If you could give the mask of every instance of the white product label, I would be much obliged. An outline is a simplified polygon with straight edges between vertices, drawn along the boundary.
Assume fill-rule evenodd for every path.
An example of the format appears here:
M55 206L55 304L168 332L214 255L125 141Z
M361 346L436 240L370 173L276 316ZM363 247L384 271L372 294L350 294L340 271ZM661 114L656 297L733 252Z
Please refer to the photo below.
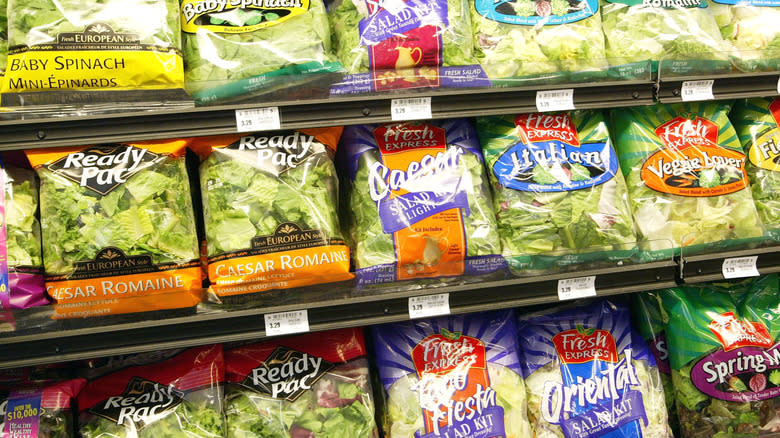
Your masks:
M714 80L702 80L700 81L683 81L681 89L681 97L683 101L697 101L714 100L713 89Z
M424 119L432 119L431 104L431 97L423 97L421 98L413 98L391 99L391 116L393 121L417 120Z
M573 100L574 89L562 89L560 90L537 91L536 98L536 107L539 112L561 111L572 110L576 109L575 108Z
M756 263L758 256L750 256L748 257L728 258L723 261L722 269L723 277L727 279L758 276L760 275L757 269Z
M393 15L397 15L406 8L406 3L402 0L384 0L381 4L383 8Z
M237 132L251 132L269 130L277 130L281 128L279 111L278 107L269 107L265 108L261 108L241 110L236 110Z
M449 299L449 293L432 295L409 297L409 314L411 319L418 318L446 315L450 314Z
M264 315L266 336L274 336L308 332L309 328L308 314L307 310L294 311L266 314Z
M562 279L558 281L558 292L559 300L568 300L580 298L596 296L595 282L596 276L588 276L586 277L581 277Z

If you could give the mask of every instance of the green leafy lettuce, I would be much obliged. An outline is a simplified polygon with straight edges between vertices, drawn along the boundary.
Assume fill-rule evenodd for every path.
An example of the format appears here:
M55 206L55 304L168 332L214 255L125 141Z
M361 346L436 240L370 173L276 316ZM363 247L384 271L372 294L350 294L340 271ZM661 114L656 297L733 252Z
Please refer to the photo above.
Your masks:
M714 1L711 6L723 38L733 44L735 50L732 54L737 67L743 71L776 70L780 68L780 28L776 25L780 20L780 7L774 6L763 7L754 5L749 2L740 2L736 5L722 4Z
M38 208L38 189L34 174L30 171L9 166L4 169L6 179L5 190L5 215L7 243L6 242L7 259L9 267L23 266L42 267L41 250L41 241L40 226L36 215Z
M172 410L165 411L163 415L138 430L132 424L118 424L105 418L84 412L80 418L79 433L82 438L177 438L181 437L196 438L217 438L224 437L224 419L222 414L208 403L184 400Z
M7 7L7 0L0 0L0 76L4 73L7 63L8 39Z

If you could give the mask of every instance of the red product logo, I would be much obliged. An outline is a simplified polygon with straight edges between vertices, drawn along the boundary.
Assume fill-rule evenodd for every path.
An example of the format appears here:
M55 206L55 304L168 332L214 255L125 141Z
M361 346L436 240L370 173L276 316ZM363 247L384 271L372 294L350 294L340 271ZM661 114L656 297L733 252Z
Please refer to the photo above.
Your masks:
M655 131L656 134L667 148L677 150L693 146L717 146L718 130L718 126L709 120L699 117L693 119L689 119L679 116L657 127Z
M446 149L446 133L444 129L424 123L415 124L411 123L400 123L380 126L374 130L374 135L378 146L382 154L391 154L421 148L435 148Z
M547 141L560 141L575 146L580 146L577 131L568 114L553 114L531 113L529 114L522 114L516 117L515 123L523 143L526 144Z
M609 331L600 329L586 328L579 324L577 328L561 332L555 335L552 340L561 362L565 364L579 364L597 360L615 363L618 359L616 344L615 340Z
M773 117L777 125L780 126L780 97L779 99L775 99L769 106L769 110Z
M750 346L768 349L774 345L773 340L766 325L760 322L742 321L737 318L733 312L727 312L717 316L709 325L708 327L722 345L725 352L738 348Z

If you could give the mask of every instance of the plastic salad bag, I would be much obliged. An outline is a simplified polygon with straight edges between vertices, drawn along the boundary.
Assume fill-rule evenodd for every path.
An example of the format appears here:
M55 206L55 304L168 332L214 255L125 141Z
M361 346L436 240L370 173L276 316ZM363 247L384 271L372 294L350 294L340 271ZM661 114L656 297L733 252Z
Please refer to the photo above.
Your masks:
M622 170L627 180L634 221L640 242L640 255L646 259L670 258L680 246L688 253L711 248L744 244L747 239L762 237L763 228L751 195L745 167L746 158L732 125L728 118L729 104L719 102L668 104L615 110L611 112L612 129Z
M389 438L469 436L478 437L530 437L531 433L526 413L526 398L519 360L514 314L511 310L470 315L451 316L376 326L371 328L375 349L375 360L387 402L384 429Z
M338 180L333 160L342 127L268 133L258 133L242 136L207 137L194 140L192 147L205 159L200 166L200 179L204 210L211 298L222 300L272 289L281 289L351 279L349 249L341 236L338 214Z
M776 0L713 0L711 7L721 31L723 38L731 43L736 51L732 53L732 58L737 68L743 71L780 70L780 29L777 25L780 20L780 2Z
M175 309L192 308L200 301L201 273L196 227L185 160L186 140L33 150L25 151L40 179L40 200L43 252L47 290L55 302L55 319Z
M181 54L178 0L108 0L101 2L86 2L78 0L8 0L8 36L10 49L6 74L2 84L2 106L109 102L154 102L187 99L183 89L183 64Z
M203 0L180 0L187 89L199 103L206 103L238 96L258 90L290 85L313 73L338 73L344 70L336 61L331 49L331 36L325 6L322 0L271 1L267 2L235 2Z
M74 421L72 401L79 393L86 382L83 378L59 382L37 382L25 381L18 383L9 390L0 390L0 436L12 438L20 437L39 438L74 438Z
M668 425L662 385L655 360L642 338L631 330L628 306L605 300L600 300L590 303L579 303L518 316L523 373L525 377L533 434L521 435L542 438L584 438L604 436L626 438L645 437L672 438Z
M216 438L224 436L225 429L222 403L225 372L222 344L187 350L167 360L142 366L131 366L88 382L78 398L79 418L79 433L82 438L109 438L118 437L141 438L176 437L201 438Z
M477 125L491 181L494 188L494 202L504 254L514 272L518 273L549 268L554 264L564 265L607 260L623 260L631 255L636 243L625 181L618 168L618 160L611 143L607 127L601 112L575 111L570 113L539 113L479 118Z
M405 280L489 273L505 269L506 263L502 257L490 192L484 169L480 147L474 128L464 119L414 122L346 127L342 139L341 164L349 181L348 201L356 266L356 274L359 286Z
M369 377L369 369L362 329L343 329L274 340L243 346L225 352L227 383L225 405L227 415L227 438L268 437L279 438L326 437L377 438L373 398Z

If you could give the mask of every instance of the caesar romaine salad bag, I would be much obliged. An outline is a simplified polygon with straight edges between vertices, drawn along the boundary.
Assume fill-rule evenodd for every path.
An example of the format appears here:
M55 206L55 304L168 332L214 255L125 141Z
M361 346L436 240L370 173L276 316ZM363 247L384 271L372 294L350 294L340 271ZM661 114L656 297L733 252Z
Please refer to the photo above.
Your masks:
M575 111L570 113L538 113L478 118L477 126L491 182L494 188L494 204L504 255L513 271L518 274L550 268L555 265L567 265L609 260L624 260L632 254L636 243L625 181L619 171L617 156L612 146L606 124L601 112Z
M224 437L225 429L223 403L225 370L222 344L186 350L166 360L141 366L130 366L88 382L78 397L79 420L78 431L81 438L109 438L118 437L149 438L168 437L213 438Z
M581 302L518 316L522 368L525 381L533 433L525 436L577 438L605 436L625 438L643 437L672 438L668 425L662 385L655 360L643 339L631 329L628 307L622 303L604 300Z
M202 282L197 234L187 171L185 164L186 140L32 150L25 151L40 179L40 209L45 277L47 292L55 301L55 319L176 309L194 308L200 300Z
M225 400L228 438L261 437L272 437L276 438L325 437L377 438L377 430L374 418L374 406L364 339L362 329L342 329L279 339L239 347L225 351L227 382Z
M348 182L348 208L352 238L358 285L362 286L404 280L490 273L505 270L491 197L476 131L464 118L443 121L411 122L346 127L342 139L340 163Z
M776 0L714 0L710 5L724 39L732 44L731 58L735 66L741 71L771 71L780 69L780 29L777 24L780 20L780 3Z
M23 437L32 438L69 438L74 437L74 426L73 401L87 382L83 378L57 382L31 381L21 381L0 391L0 436L11 438Z
M669 258L682 247L684 252L689 253L719 247L740 245L762 237L763 227L753 202L745 167L746 158L732 125L728 118L729 104L720 102L697 102L621 109L611 111L612 130L621 167L626 178L631 206L640 247L640 257L647 259Z
M200 182L203 201L211 297L220 300L273 289L282 289L351 279L349 249L341 234L338 213L338 182L333 157L343 128L321 128L237 136L207 137L195 140L192 146L204 160L200 166Z
M531 437L526 411L526 396L521 373L513 311L499 311L470 315L450 316L375 326L371 328L375 351L374 357L387 405L383 429L389 438L466 436L495 437Z

